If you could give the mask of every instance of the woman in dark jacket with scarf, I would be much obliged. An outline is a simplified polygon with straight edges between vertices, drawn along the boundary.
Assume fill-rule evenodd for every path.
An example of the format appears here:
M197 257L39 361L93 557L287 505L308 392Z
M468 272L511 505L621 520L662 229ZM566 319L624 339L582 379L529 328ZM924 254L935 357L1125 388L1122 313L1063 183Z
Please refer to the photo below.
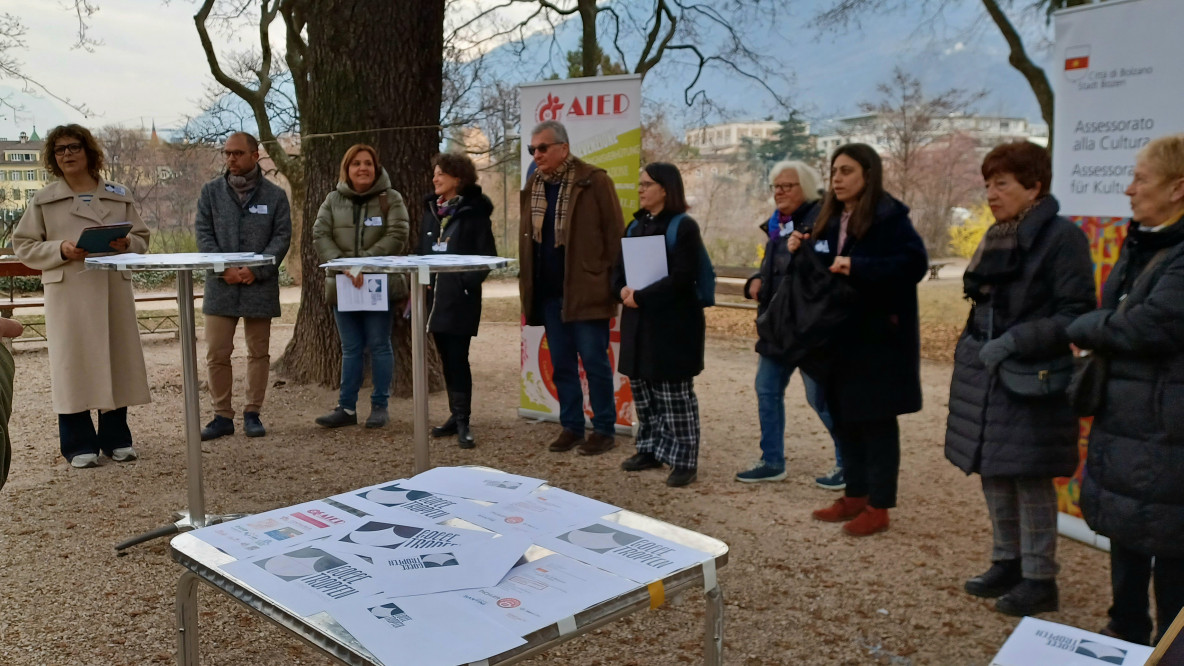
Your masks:
M767 240L759 272L748 279L744 291L747 298L758 300L758 316L766 310L783 277L789 273L792 255L788 250L786 239L794 230L805 231L807 221L818 206L821 178L816 169L799 161L783 161L774 165L770 173L770 183L776 207L772 216L760 226ZM795 366L774 355L764 353L762 343L757 342L758 366L754 384L757 398L761 435L760 440L761 458L754 466L735 474L736 480L749 483L783 480L786 476L785 453L785 391ZM807 400L829 432L833 430L833 422L827 409L821 386L806 374L801 373ZM816 479L818 485L829 490L841 490L844 486L841 458L836 442L836 464L831 471Z
M441 359L451 414L445 423L431 430L434 438L456 435L460 448L474 448L475 440L470 429L472 382L469 354L471 339L477 335L481 314L482 284L489 270L434 273L429 294L428 330L432 333ZM440 153L433 158L433 193L424 197L419 254L460 254L493 256L497 253L490 216L494 206L478 184L475 166L467 156L453 153Z
M1104 287L1101 307L1068 325L1071 342L1109 361L1103 397L1090 431L1081 502L1082 512L1089 527L1110 539L1112 598L1109 623L1102 633L1147 645L1152 635L1148 590L1153 578L1156 606L1155 642L1159 641L1184 606L1184 133L1153 140L1137 156L1133 182L1128 188L1133 216L1120 256Z
M837 328L825 351L830 357L828 372L814 378L823 384L844 464L845 496L826 508L812 512L815 519L830 522L845 522L844 531L852 536L865 536L888 529L888 510L895 506L900 454L898 415L921 410L919 327L916 286L929 267L926 251L909 218L907 207L883 191L883 165L875 150L864 144L847 144L836 149L831 160L831 184L810 234L794 232L786 243L792 252L807 241L832 274L843 275L857 294L847 322Z
M638 188L640 207L626 232L628 237L665 236L673 218L681 215L672 248L666 243L667 276L639 290L628 287L623 260L616 265L613 285L624 305L621 317L621 339L618 372L630 378L639 427L636 441L637 453L622 463L624 471L639 471L668 465L672 468L665 484L679 488L696 480L700 430L698 404L692 381L704 368L705 318L695 290L702 241L697 223L685 214L687 207L682 179L676 166L666 163L651 163L641 171Z
M321 263L343 257L363 257L397 255L405 251L409 233L409 216L400 193L391 188L388 174L381 166L376 148L357 143L346 151L340 167L340 179L335 190L329 193L319 210L312 230L314 247ZM318 426L333 428L357 424L356 403L363 376L364 351L369 348L372 366L371 412L365 423L366 428L382 428L388 421L388 402L394 368L394 356L391 341L393 315L389 308L382 311L342 311L337 308L337 274L329 273L326 278L326 297L333 310L342 346L342 368L339 404L330 412L315 419ZM403 276L389 275L388 280L388 304L407 298L407 288ZM350 275L354 289L363 288L365 275Z
M1057 215L1059 204L1049 193L1052 163L1047 150L1028 141L999 145L986 156L982 165L988 204L997 221L987 230L964 276L964 291L973 306L955 351L945 449L946 457L966 474L979 473L993 529L992 567L963 586L970 595L998 599L996 609L1007 614L1021 616L1058 610L1056 547L1057 500L1052 478L1072 475L1078 463L1078 420L1063 397L1027 397L1009 392L1000 373L1009 372L1008 359L1029 364L1071 357L1064 326L1096 304L1092 262L1087 239L1075 224Z

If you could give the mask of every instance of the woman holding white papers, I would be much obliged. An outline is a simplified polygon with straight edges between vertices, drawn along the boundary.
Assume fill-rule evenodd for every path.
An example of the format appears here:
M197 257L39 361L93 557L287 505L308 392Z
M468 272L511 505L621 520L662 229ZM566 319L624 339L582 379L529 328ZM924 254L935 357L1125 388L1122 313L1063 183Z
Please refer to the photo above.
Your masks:
M380 163L377 149L363 144L356 144L348 149L342 159L338 184L320 207L313 228L313 243L321 262L346 257L367 257L397 255L405 251L409 234L409 216L400 193L391 188L389 176ZM407 298L407 286L401 276L389 276L386 299L387 307L381 310L341 310L338 306L338 289L381 288L367 285L365 274L347 274L347 281L330 271L326 278L326 299L333 309L342 348L342 371L338 405L330 412L315 419L318 426L333 428L357 424L356 402L362 381L364 351L370 351L372 376L371 412L365 423L366 428L381 428L388 422L388 400L394 372L394 355L391 340L393 316L389 305Z
M615 269L614 286L623 304L618 372L630 378L639 427L636 443L637 453L622 463L624 471L638 471L670 465L671 472L666 482L669 487L683 487L696 480L700 430L698 407L692 379L702 371L704 360L705 318L695 288L702 241L697 223L685 214L687 207L680 171L671 164L658 162L647 165L639 176L638 193L641 207L626 231L625 245L654 235L663 239L651 261L665 265L664 276L643 285L637 278L639 264L622 259Z
M439 353L448 394L450 415L445 423L431 430L434 437L456 436L460 448L473 448L476 444L470 429L472 377L469 361L470 342L477 335L481 316L482 284L489 270L433 274L429 298L428 330L432 333ZM433 192L424 198L419 254L460 254L494 256L497 251L491 227L492 203L478 184L475 165L467 156L457 153L441 153L433 158Z
M96 467L101 453L120 463L137 459L127 421L127 406L150 403L130 271L87 271L84 262L89 253L74 246L81 232L89 227L120 222L132 222L131 233L110 243L111 252L147 252L149 233L124 186L106 181L100 176L104 161L101 147L86 128L73 124L54 128L47 136L41 162L58 179L36 194L13 233L15 255L28 266L41 270L45 297L53 408L58 415L61 454L76 468ZM90 411L99 410L97 432Z

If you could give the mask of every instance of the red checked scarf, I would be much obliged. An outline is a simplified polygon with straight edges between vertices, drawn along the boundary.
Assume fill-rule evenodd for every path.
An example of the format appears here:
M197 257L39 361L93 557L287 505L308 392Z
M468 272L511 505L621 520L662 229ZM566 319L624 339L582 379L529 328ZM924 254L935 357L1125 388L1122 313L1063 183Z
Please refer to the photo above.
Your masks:
M571 155L550 175L537 170L531 194L532 228L532 236L535 242L542 242L542 231L547 205L544 183L551 184L559 183L560 187L555 209L555 247L564 246L566 239L567 211L574 171L573 167L574 159Z

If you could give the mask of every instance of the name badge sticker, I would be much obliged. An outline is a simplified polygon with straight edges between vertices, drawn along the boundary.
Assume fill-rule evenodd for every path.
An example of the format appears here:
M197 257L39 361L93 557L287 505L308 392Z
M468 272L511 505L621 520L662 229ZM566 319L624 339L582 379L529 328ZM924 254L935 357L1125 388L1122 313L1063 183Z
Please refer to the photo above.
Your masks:
M248 212L254 214L268 214L268 206L264 204L256 204L248 208Z
M125 187L113 184L105 184L105 190L122 196L126 196L126 189Z
M364 226L369 227L375 227L383 225L383 218L380 216L376 216L367 218L363 222Z
M446 253L448 248L448 240L442 240L432 245L433 251L441 253Z
M815 244L814 249L816 252L825 253L830 253L829 244L827 240L819 240Z
M779 236L783 238L791 235L794 230L793 225L785 225L780 227L779 232Z

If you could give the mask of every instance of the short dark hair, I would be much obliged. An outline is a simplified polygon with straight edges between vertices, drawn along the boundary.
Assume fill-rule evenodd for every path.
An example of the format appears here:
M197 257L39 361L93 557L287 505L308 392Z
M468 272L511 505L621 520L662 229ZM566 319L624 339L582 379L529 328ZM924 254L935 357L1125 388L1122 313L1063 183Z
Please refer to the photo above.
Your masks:
M984 180L997 175L1010 173L1025 189L1033 189L1039 185L1039 197L1049 193L1052 174L1051 158L1047 149L1028 141L1017 141L999 145L990 151L983 160L981 169Z
M858 239L862 239L875 220L876 209L884 195L882 161L875 149L864 143L849 143L841 146L835 150L830 161L830 178L833 178L834 164L838 157L845 155L859 164L863 172L864 187L853 210L849 224L849 233ZM822 235L831 219L841 214L845 205L837 199L829 184L814 229L814 238ZM843 244L843 238L838 243Z
M47 135L42 153L42 162L46 169L59 178L63 177L63 173L57 164L54 152L57 144L64 139L71 138L79 139L87 156L88 172L91 177L98 180L105 163L102 149L93 135L87 128L77 124L68 124L55 127Z
M643 168L646 173L651 179L665 190L665 200L663 210L669 210L675 213L685 213L688 209L683 181L679 170L675 165L664 162L651 162Z
M475 165L467 155L451 152L437 154L432 160L433 168L438 167L444 174L459 179L458 192L476 183L478 178Z

